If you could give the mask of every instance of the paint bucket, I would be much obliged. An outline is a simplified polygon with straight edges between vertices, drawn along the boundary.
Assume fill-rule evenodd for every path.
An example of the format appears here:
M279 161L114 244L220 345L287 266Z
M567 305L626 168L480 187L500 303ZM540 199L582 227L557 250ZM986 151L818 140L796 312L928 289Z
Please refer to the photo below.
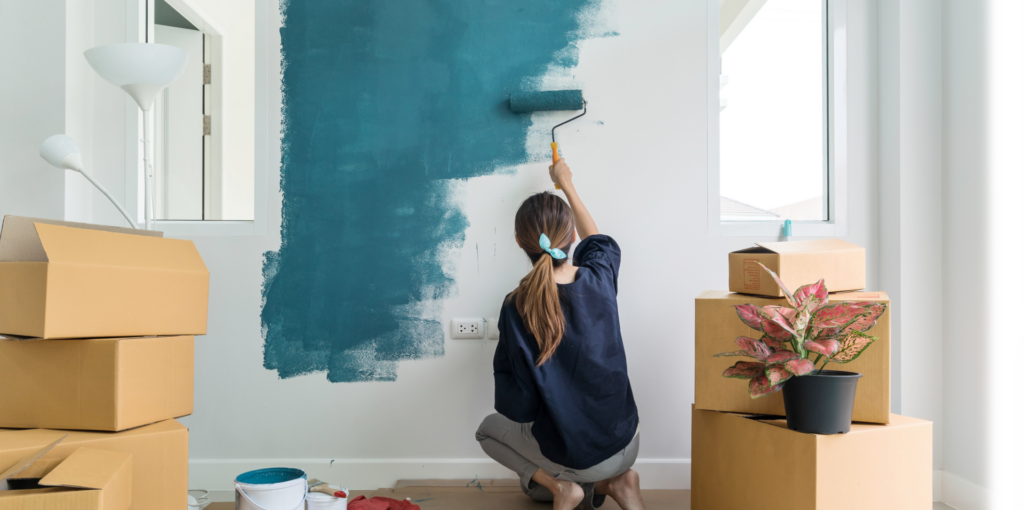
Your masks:
M238 476L235 481L235 494L236 510L303 510L307 488L306 475L302 470L291 468L267 468L247 472Z
M338 498L328 494L313 492L309 492L306 497L306 510L343 510L347 509L347 498ZM338 491L344 491L347 495L348 489L344 487L335 485L328 485L329 488Z

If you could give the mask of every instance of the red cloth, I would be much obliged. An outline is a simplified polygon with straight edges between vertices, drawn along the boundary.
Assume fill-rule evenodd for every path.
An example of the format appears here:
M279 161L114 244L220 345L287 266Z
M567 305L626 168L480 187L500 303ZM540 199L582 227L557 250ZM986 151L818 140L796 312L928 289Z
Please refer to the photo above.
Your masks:
M348 510L421 510L419 506L407 500L398 500L382 497L376 497L368 499L364 496L359 496L348 503Z

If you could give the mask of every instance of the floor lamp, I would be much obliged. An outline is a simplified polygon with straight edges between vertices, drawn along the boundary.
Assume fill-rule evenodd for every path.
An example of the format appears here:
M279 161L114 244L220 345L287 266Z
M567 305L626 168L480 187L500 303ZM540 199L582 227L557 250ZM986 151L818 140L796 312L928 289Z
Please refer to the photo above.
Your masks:
M98 182L83 168L81 153L76 143L69 136L61 134L51 136L43 142L40 151L41 157L55 167L79 172L103 194L107 197L124 217L132 228L137 228L136 223L120 203Z
M120 43L96 47L85 51L85 57L92 68L103 78L110 83L123 89L133 98L143 112L144 132L145 228L149 230L153 229L153 182L154 178L153 157L153 114L152 109L155 97L160 91L180 77L184 70L188 60L188 52L174 46L150 43Z

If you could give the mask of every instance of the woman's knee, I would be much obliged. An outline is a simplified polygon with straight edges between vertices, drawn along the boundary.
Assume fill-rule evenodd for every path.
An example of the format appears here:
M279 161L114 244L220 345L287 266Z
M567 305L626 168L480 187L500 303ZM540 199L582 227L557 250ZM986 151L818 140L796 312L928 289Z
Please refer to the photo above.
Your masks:
M498 413L494 413L486 417L479 426L476 435L477 442L490 438L500 441L508 430L507 422L507 418Z

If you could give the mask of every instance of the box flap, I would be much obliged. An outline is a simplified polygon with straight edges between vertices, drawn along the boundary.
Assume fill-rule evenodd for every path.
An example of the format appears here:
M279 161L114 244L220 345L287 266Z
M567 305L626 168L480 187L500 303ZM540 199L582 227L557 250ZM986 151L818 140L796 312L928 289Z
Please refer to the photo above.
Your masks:
M821 240L793 241L787 242L760 242L755 244L772 252L780 254L793 253L801 253L863 250L863 248L848 242L838 239L823 239Z
M80 448L69 456L40 481L39 485L54 487L66 487L88 489L104 489L112 483L122 471L126 469L130 471L132 455L128 453L88 448Z
M154 237L162 237L163 232L138 229L125 228L55 220L6 215L0 230L0 262L47 262L48 258L38 237L34 224L39 223L53 225L60 225L75 228Z
M51 458L49 459L38 459L26 469L17 474L12 476L9 480L18 479L40 479L47 475L58 465L59 465L62 459L57 459Z
M48 452L63 440L69 436L69 434L65 434L57 440L25 457L21 460L2 473L0 473L0 481L4 481L18 474L25 470L37 460Z
M205 272L206 267L192 241L139 236L45 224L40 223L35 226L48 261L101 266L112 266L132 268Z

